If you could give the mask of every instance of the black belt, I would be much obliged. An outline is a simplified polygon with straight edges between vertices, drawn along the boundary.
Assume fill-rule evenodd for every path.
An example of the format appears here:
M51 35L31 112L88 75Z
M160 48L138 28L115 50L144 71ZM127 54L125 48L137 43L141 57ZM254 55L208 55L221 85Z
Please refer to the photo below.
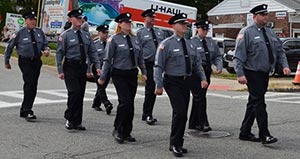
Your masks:
M185 80L189 77L192 77L190 76L174 76L165 74L164 77L169 78L177 79L184 80Z
M83 62L80 60L66 59L65 57L65 62L70 63L82 65L82 64L86 64L87 63Z
M31 57L27 57L19 55L20 60L21 59L28 60L32 61L40 59L40 57L33 56Z

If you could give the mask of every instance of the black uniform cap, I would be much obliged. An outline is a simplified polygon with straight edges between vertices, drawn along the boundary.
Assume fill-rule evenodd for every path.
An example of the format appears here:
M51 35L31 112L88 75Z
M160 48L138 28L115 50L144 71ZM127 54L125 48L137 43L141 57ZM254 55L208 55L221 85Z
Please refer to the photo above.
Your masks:
M144 11L141 15L141 16L146 17L155 17L155 10L153 9L148 9Z
M120 23L124 21L128 21L131 22L131 14L128 12L124 13L123 13L119 15L115 18L115 22Z
M209 21L205 20L202 20L198 21L198 22L194 24L197 28L201 28L205 30L208 30L209 28Z
M67 14L67 16L72 17L82 18L82 13L84 12L80 9L75 9L71 11Z
M255 7L250 10L250 13L255 14L268 14L268 10L267 9L268 5L266 4L262 4L260 5L259 5Z
M98 32L102 32L107 33L109 28L110 27L106 24L102 25L101 25L96 28L96 29Z
M30 18L35 19L37 18L36 13L34 11L30 10L30 11L24 13L23 16L24 19Z
M184 23L188 24L187 18L187 14L183 13L179 13L181 14L176 14L172 17L170 18L168 22L170 25L178 23Z

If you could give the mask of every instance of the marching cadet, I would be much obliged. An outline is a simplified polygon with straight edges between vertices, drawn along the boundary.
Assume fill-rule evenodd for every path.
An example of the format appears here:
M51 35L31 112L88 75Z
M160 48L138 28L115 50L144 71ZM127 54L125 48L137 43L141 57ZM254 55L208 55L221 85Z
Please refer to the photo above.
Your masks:
M24 19L25 17L25 22L26 26L22 28L11 36L11 38L8 42L5 52L5 68L10 69L12 68L9 62L14 46L16 46L16 50L19 56L18 61L19 67L22 73L24 83L23 88L24 95L23 100L20 111L20 117L24 118L28 121L33 121L37 118L32 110L33 105L37 92L38 79L40 74L40 70L42 65L41 56L43 51L44 56L48 57L49 53L48 43L44 34L42 30L36 27L36 14L34 11L30 11L22 15Z
M222 57L218 46L215 42L211 37L206 37L209 29L209 22L206 20L202 20L194 24L196 25L197 31L197 35L191 39L197 50L197 54L201 55L202 65L209 86L210 83L210 78L212 71L211 65L214 64L216 67L216 73L219 74L222 72L223 63L222 62ZM206 107L207 109L207 100L206 98L207 88L201 88L199 84L201 80L197 75L193 74L191 78L191 90L193 97L192 109L189 120L189 129L195 129L200 131L207 132L212 130L210 126L208 121Z
M155 90L155 83L153 79L153 71L155 55L158 44L165 38L164 34L160 29L154 28L155 20L155 11L152 9L147 9L140 15L145 18L144 19L145 27L138 30L137 33L143 52L144 56L145 64L147 72L147 79L145 87L145 97L143 107L143 111L142 120L147 122L146 123L150 125L156 124L154 123L157 122L157 119L153 118L152 114L156 96L154 92Z
M131 13L122 13L114 19L118 24L116 28L115 34L109 42L107 48L103 66L102 70L103 72L98 81L102 86L108 77L109 70L111 70L111 75L113 83L115 86L118 96L119 106L118 104L116 117L114 122L114 126L113 135L116 141L121 144L125 141L130 142L135 142L136 140L131 134L133 126L134 108L134 102L135 96L137 89L137 78L138 72L137 65L141 69L143 80L147 79L143 53L141 47L140 47L138 38L132 34L131 29Z
M96 81L97 87L97 91L94 98L92 106L96 111L102 111L102 109L100 107L101 103L103 103L106 110L107 115L111 114L111 110L113 109L113 106L111 102L109 101L105 90L110 80L110 71L108 71L106 80L105 81L103 85L101 85L97 82ZM97 49L98 57L99 58L101 67L102 67L105 53L105 48L107 43L108 33L109 26L105 24L97 27L96 29L98 32L98 38L95 39L94 42L96 49ZM97 81L99 78L99 76L97 74L96 68L95 65L92 65L92 72L95 80Z
M200 56L197 56L195 46L188 40L183 37L186 32L188 23L186 14L182 13L183 14L177 14L170 18L169 23L172 27L175 33L174 35L164 40L160 45L157 51L155 59L154 76L154 80L156 84L156 88L155 93L160 96L163 92L163 88L165 89L169 97L173 112L172 117L172 122L170 140L170 145L169 150L177 157L183 156L183 153L187 153L187 149L182 147L184 141L183 137L185 129L187 118L187 112L189 103L190 93L189 84L192 73L196 74L202 81L198 83L202 88L206 88L208 84L203 70L201 65L201 61ZM164 78L161 77L164 72Z
M68 91L68 97L67 108L64 116L66 120L65 128L69 130L71 129L80 130L87 130L82 124L83 101L86 85L86 69L87 71L86 57L88 56L89 60L95 65L97 74L100 75L100 64L95 46L88 32L80 29L82 22L82 10L76 9L68 13L68 15L72 24L72 27L62 33L58 39L58 43L56 55L56 60L58 72L58 77L63 80L64 80ZM64 61L63 65L62 63L63 59Z
M262 142L262 144L269 144L277 142L277 138L272 137L268 129L268 115L266 109L265 98L265 94L267 90L269 78L269 73L274 67L277 62L282 66L284 75L289 75L290 71L280 40L272 30L272 29L265 26L268 20L267 4L263 4L257 6L250 10L253 15L254 24L253 24L242 29L237 37L235 52L235 68L238 77L237 79L240 84L247 84L249 95L245 116L240 129L239 139L242 140L257 142ZM251 128L256 118L259 130L259 138L255 137L255 135L251 133Z

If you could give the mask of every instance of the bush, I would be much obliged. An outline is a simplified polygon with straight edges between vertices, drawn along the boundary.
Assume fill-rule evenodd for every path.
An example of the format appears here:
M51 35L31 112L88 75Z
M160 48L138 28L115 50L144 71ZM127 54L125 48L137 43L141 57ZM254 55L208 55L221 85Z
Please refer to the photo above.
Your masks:
M51 50L56 50L57 48L57 43L52 42L51 41L48 45Z

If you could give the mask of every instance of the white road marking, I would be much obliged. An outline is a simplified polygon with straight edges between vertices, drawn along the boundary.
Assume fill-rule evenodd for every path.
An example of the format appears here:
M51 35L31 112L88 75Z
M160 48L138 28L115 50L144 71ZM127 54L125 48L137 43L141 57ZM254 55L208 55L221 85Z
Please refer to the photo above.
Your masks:
M37 96L35 100L34 104L47 104L62 103L66 103L68 98L66 89L58 89L54 90L38 90ZM23 91L3 91L5 92L0 92L0 108L13 107L20 106L22 102L23 96ZM298 93L283 93L271 92L267 92L266 95L266 101L270 102L285 103L296 104L300 104L300 94ZM247 100L248 98L248 94L242 93L244 95L227 95L224 93L218 93L208 92L207 95L208 96L223 98L229 99L233 99ZM85 96L84 101L93 101L93 100L96 90L95 88L91 89L86 89L86 93ZM118 99L116 91L114 87L108 87L106 90L109 99L114 100ZM139 99L144 98L144 91L145 91L143 86L138 87L135 99ZM157 96L157 98L166 98L168 97L165 91L162 96ZM59 99L54 99L58 97L62 97ZM42 93L43 94L43 98L41 98ZM44 97L49 97L49 99L48 99Z

